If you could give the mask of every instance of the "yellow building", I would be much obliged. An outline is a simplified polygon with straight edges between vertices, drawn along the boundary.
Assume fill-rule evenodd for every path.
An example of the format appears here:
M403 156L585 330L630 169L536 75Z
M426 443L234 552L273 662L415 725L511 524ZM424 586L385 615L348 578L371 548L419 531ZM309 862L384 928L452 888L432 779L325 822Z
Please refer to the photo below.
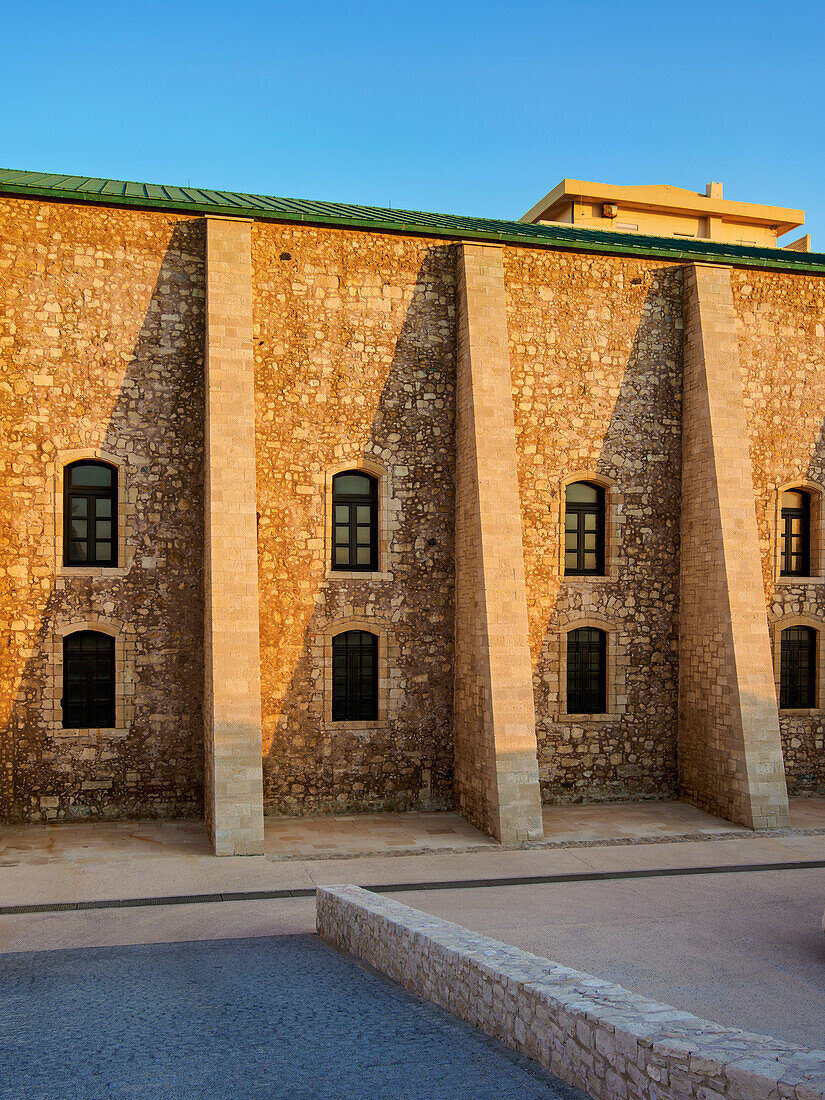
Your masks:
M727 200L723 198L723 184L718 182L709 183L704 194L667 185L621 186L581 180L564 179L520 219L523 223L547 225L571 225L581 228L659 236L724 242L745 246L772 248L780 247L810 252L810 238L806 235L782 246L778 246L778 238L804 225L804 210Z

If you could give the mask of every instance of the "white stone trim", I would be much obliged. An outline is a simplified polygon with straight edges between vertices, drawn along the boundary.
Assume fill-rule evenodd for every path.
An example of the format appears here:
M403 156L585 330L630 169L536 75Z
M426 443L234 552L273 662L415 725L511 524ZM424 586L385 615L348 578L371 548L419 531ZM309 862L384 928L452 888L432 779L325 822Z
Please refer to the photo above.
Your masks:
M619 566L619 549L621 541L621 530L624 520L624 500L616 482L612 479L589 469L580 469L565 474L558 487L558 562L559 574L566 584L610 583L618 580ZM566 486L580 481L592 483L604 489L605 512L604 517L604 565L605 571L603 575L581 575L565 573Z
M116 577L125 575L130 571L134 557L134 548L130 543L136 498L134 489L130 492L126 463L123 458L99 447L90 446L76 449L58 451L49 467L47 480L49 495L46 505L46 534L53 546L53 560L55 576L64 578L77 577ZM63 561L64 555L63 539L64 529L64 480L65 470L70 464L83 460L100 461L115 467L117 474L118 497L117 502L117 567L90 566L66 566Z
M784 630L792 627L801 626L812 628L816 633L815 667L816 671L815 690L815 708L778 708L782 716L808 716L822 714L825 709L825 662L823 662L823 631L825 631L825 620L808 615L789 615L774 619L771 622L774 675L777 705L779 707L781 682L781 635Z
M127 736L133 719L136 684L134 641L131 630L121 621L111 618L90 615L85 617L56 622L46 645L48 667L47 680L41 707L45 723L54 739L76 741L80 738L91 736L97 740L108 740ZM65 729L62 724L63 718L61 701L63 696L63 641L66 636L84 630L96 631L115 638L115 726L96 729Z
M563 626L559 636L559 665L558 710L554 720L566 724L586 724L612 721L626 710L627 703L625 677L628 658L626 643L614 625L604 618L591 616L572 619ZM597 714L576 714L567 712L567 635L572 631L588 627L602 630L606 635L606 712Z
M824 584L825 578L825 486L804 476L800 476L777 485L773 490L769 519L772 525L771 540L773 551L773 575L775 585L784 587L791 585ZM780 572L781 566L781 496L784 491L797 489L806 491L810 497L810 558L811 572L810 576L782 576Z

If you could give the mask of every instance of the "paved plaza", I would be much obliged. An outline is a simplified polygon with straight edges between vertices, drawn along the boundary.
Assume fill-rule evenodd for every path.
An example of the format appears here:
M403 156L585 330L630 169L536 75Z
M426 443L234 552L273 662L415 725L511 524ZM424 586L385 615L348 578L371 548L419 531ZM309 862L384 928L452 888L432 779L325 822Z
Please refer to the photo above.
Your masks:
M373 815L369 819L283 820L266 857L211 857L201 823L80 824L0 830L0 973L3 1068L0 1098L206 1096L358 1097L567 1096L534 1070L480 1035L320 944L314 937L316 885L347 882L385 889L399 900L718 1022L769 1034L810 1047L825 1048L825 938L820 930L825 890L825 799L792 800L793 829L767 835L744 832L679 804L557 808L553 842L511 851L450 833L453 815ZM305 854L286 858L282 847L288 830ZM323 1071L312 1084L303 1074L321 1051ZM150 904L168 895L189 895L188 904ZM100 908L64 911L58 907L92 902ZM245 891L249 899L221 900L228 893Z
M410 812L265 818L265 854L269 860L346 858L369 855L395 855L452 851L501 850L499 845L454 812ZM169 855L212 855L202 822L74 822L51 825L6 826L0 829L0 867L55 862L85 863L110 860L116 850L122 859ZM547 806L543 808L544 841L535 846L562 847L608 843L630 843L695 838L748 835L748 830L679 801L652 801L648 802ZM799 831L825 827L825 798L791 798L791 825Z
M0 1096L5 1100L148 1100L171 1097L193 1100L221 1097L297 1100L419 1100L586 1100L582 1094L462 1021L408 993L311 936L286 937L0 955Z

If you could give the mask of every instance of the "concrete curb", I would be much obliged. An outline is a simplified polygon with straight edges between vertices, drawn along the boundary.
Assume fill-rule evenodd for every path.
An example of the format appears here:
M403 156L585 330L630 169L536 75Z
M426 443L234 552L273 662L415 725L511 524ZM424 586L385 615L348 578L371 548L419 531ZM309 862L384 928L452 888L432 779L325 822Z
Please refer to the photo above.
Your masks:
M825 1100L825 1051L811 1051L778 1040L705 1021L667 1005L652 1002L621 987L530 954L361 888L344 885L317 888L317 930L325 941L360 958L400 984L462 1018L540 1064L561 1079L588 1092L596 1100Z

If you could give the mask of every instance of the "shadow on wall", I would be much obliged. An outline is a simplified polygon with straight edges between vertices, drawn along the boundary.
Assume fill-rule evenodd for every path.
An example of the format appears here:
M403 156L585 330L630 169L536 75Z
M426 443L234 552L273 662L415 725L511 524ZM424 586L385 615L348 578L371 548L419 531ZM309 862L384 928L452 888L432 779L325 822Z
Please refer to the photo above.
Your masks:
M69 226L63 237L77 236L55 293L56 277L43 289L34 278L32 294L59 299L63 313L58 345L62 354L46 408L21 409L21 421L31 433L21 453L37 486L23 504L18 496L11 555L41 569L43 588L29 580L16 617L30 626L14 632L3 681L10 690L3 735L14 759L0 817L16 821L90 817L190 817L202 813L203 731L203 607L204 233L202 220L174 221L160 215L146 215L134 229L136 240L117 235L104 250L83 224L95 211L74 212L79 222ZM120 503L128 544L120 546L118 570L102 577L62 568L62 530L54 537L41 518L56 514L58 476L64 462L100 454L119 464ZM87 625L116 637L118 729L63 730L59 685L62 679L62 636ZM75 263L76 255L103 254L105 267ZM133 331L140 332L133 347L126 342Z
M779 720L788 795L825 795L825 700L818 699L819 713L805 714L780 712ZM825 593L820 584L813 589L809 586L797 588L777 585L771 568L769 578L772 593L771 626L773 631L783 631L783 619L794 616L812 616L812 620L825 620ZM825 418L821 423L803 478L820 486L825 485ZM820 663L825 636L821 630L817 635ZM783 465L790 478L795 465L792 459ZM819 538L825 527L825 519L820 518ZM825 509L825 500L819 500L819 510ZM792 397L787 407L792 408L794 404Z
M639 268L639 281L647 284L643 302L626 289L627 315L613 307L609 343L599 354L612 356L612 364L602 367L591 362L592 344L581 346L582 366L576 370L573 349L563 375L548 378L547 405L554 418L553 467L543 475L553 488L549 508L534 513L539 530L538 544L530 551L544 572L544 605L532 611L535 703L542 801L552 803L675 798L677 793L679 547L681 448L682 271L678 268ZM586 472L607 484L608 529L613 528L613 562L608 561L606 581L561 576L565 476ZM565 713L566 632L587 621L607 629L607 715L577 719ZM632 334L625 317L642 317ZM551 387L564 387L562 398L549 395ZM573 417L584 415L585 424L577 429ZM527 572L537 584L536 565ZM547 624L537 635L539 620ZM614 365L626 356L623 368Z
M336 232L321 240L293 237L281 226L293 262L287 274L276 269L279 248L270 245L253 257L259 285L293 285L307 267L325 271L328 300L317 307L312 294L287 294L284 315L265 293L256 302L256 391L265 813L292 814L449 808L452 804L452 764L455 416L454 248L395 238L366 256L349 246L347 234ZM332 571L329 523L332 472L366 465L380 475L379 573L343 574ZM331 636L344 625L378 634L381 685L377 722L331 722Z

